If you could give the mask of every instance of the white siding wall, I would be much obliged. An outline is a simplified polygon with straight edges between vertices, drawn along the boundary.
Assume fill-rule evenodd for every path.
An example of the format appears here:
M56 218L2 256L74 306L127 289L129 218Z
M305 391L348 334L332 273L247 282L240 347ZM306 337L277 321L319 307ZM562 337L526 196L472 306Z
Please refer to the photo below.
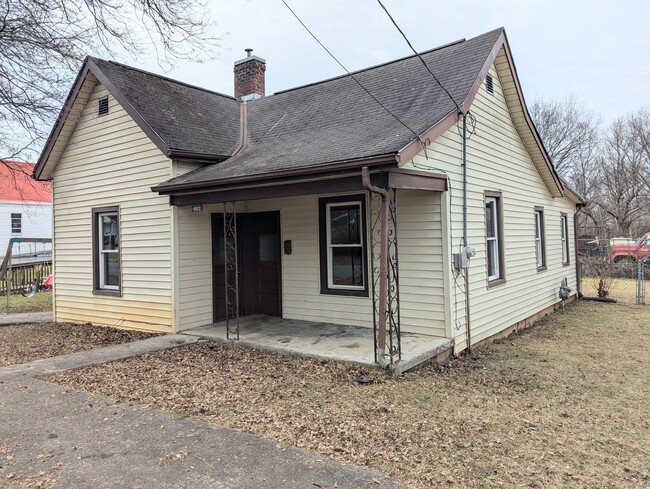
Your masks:
M56 321L89 321L96 324L129 327L146 330L170 331L172 323L171 211L167 198L151 192L150 187L171 178L171 163L148 138L114 99L109 95L110 112L107 116L97 117L97 99L109 93L99 84L95 89L54 172L53 188L54 198L55 284ZM118 204L120 208L120 235L122 285L123 297L92 295L92 233L91 208Z
M573 213L576 207L566 198L553 199L532 162L510 117L497 72L494 68L490 71L494 79L495 95L488 94L482 85L471 109L477 120L476 131L468 143L468 244L477 249L477 256L470 261L470 295L472 344L488 337L556 303L561 279L567 277L571 288L576 291L573 233ZM462 203L461 140L456 127L452 127L428 148L428 161L422 153L405 166L446 172L449 177L452 189L444 198L451 199L450 254L458 251L462 233ZM503 204L506 284L491 288L487 288L484 191L501 191ZM452 329L456 337L457 349L465 348L465 336L463 279L460 275L457 283L451 278L449 282ZM536 271L534 232L534 206L544 206L547 260L548 270L541 272ZM571 266L562 266L560 215L561 211L568 214L569 223ZM445 259L451 274L451 255Z
M43 203L0 203L0 258L4 256L10 238L14 237L35 238L51 238L52 234L52 205ZM18 234L12 234L11 229L11 213L19 213L22 217L22 233ZM22 250L23 254L29 252L29 245L25 244ZM17 248L13 252L15 253L19 252ZM42 245L38 245L40 251Z

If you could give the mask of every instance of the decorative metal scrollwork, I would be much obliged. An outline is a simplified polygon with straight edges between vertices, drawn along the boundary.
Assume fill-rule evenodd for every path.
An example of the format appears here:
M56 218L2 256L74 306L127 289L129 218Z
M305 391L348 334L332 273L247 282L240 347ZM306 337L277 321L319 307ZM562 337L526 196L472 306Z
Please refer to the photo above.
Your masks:
M239 340L239 282L237 232L237 225L236 202L224 202L224 217L223 221L224 227L223 233L224 237L224 272L225 294L226 334L227 338Z
M387 351L383 354L389 358L389 365L396 365L401 359L400 309L399 288L398 249L397 214L397 189L390 189L388 244L387 268L388 292L386 314L386 343ZM382 208L381 195L370 192L370 208L371 256L373 308L373 319L375 351L375 362L381 361L377 357L379 311L380 247Z

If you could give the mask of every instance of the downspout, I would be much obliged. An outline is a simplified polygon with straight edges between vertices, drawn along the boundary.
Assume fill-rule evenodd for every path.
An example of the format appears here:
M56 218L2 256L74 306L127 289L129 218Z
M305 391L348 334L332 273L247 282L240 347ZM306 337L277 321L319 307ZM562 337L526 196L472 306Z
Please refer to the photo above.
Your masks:
M462 174L463 182L463 248L462 253L465 253L468 245L468 230L467 207L467 122L467 115L463 113L462 150L462 166L463 170ZM469 265L465 270L465 295L466 317L466 330L467 348L471 353L471 335L470 312L469 272Z
M575 212L573 217L574 237L575 266L576 268L576 286L578 300L582 298L581 277L581 272L579 258L578 232L577 218L582 206L578 205Z
M376 356L379 363L382 367L387 367L388 363L385 357L385 353L387 309L388 283L388 268L387 270L389 237L388 231L389 223L389 196L388 191L371 184L369 171L368 167L362 167L362 179L363 187L368 191L377 194L381 197L381 225L379 267L379 276L378 335L376 349Z

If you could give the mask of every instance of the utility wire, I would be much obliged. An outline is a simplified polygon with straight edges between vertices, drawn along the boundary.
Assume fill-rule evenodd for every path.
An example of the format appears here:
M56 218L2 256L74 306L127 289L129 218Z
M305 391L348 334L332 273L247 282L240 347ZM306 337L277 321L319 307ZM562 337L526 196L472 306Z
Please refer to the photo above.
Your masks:
M289 5L285 0L281 0L282 2L298 21L302 26L312 37L339 65L368 95L388 113L396 120L413 134L415 135L418 140L422 141L420 134L412 129L398 117L393 113L368 90L334 55L315 35L305 24Z
M393 24L400 33L406 42L413 52L418 58L426 69L434 79L437 83L445 92L454 104L458 110L458 112L462 113L462 109L450 93L431 70L421 56L415 49L405 34L396 22L393 17L384 5L381 0L377 0L377 1L389 18Z

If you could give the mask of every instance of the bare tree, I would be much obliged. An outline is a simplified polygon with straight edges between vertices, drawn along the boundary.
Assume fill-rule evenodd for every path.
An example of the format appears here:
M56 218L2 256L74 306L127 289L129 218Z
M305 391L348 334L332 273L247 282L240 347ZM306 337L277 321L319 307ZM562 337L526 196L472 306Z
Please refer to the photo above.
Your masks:
M73 77L86 54L106 55L114 57L126 54L141 56L152 47L160 64L171 64L176 59L206 60L214 54L218 39L210 36L211 25L207 13L206 1L180 0L0 0L0 161L23 157L37 150L60 108Z
M585 153L590 152L599 139L599 118L591 111L580 105L574 96L568 96L562 99L540 100L534 103L531 108L531 114L546 149L557 171L565 176L570 178L576 166L580 166L580 162L585 160Z
M640 232L638 228L639 220L648 215L649 209L645 195L648 176L647 171L647 159L635 128L637 115L633 114L618 119L612 122L602 143L602 152L598 159L600 171L600 193L597 204L604 212L613 218L619 235L633 237Z
M646 197L650 199L650 110L646 108L642 108L637 112L629 116L629 124L639 151L643 160L643 170L640 176L644 184Z

